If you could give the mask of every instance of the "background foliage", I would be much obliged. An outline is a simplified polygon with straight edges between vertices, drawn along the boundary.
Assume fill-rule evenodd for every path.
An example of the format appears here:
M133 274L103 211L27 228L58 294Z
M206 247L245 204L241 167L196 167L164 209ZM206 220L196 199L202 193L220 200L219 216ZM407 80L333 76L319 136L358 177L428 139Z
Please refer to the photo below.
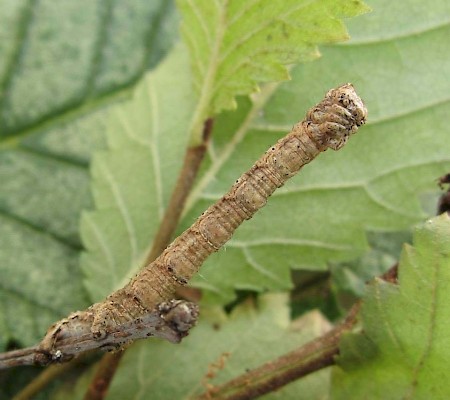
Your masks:
M195 142L196 125L209 113L230 106L235 94L248 94L255 86L251 78L243 89L233 84L210 110L200 91L191 90L190 72L193 59L217 72L204 93L214 99L212 81L234 83L210 54L196 58L192 42L186 47L177 39L179 15L172 2L114 1L61 2L57 9L50 0L0 1L0 346L3 350L9 343L34 344L52 322L101 298L124 284L142 263L170 195L187 142ZM345 21L352 39L345 44L320 46L321 59L292 68L290 82L265 85L258 94L237 97L238 110L222 112L216 121L208 157L186 207L180 229L186 228L207 206L222 195L268 146L284 135L329 88L348 81L353 83L369 108L369 124L339 153L326 153L274 195L266 208L240 229L224 250L210 258L192 284L204 290L204 304L222 305L235 299L235 290L278 291L292 288L291 269L326 271L328 265L361 257L369 248L365 233L405 230L432 212L434 180L448 171L450 148L448 123L450 83L444 72L450 69L449 31L450 7L446 0L393 2L371 0L372 13ZM363 280L379 272L377 262L335 279L336 291L349 288L357 294ZM130 351L128 360L118 372L117 383L127 376L127 366L133 365L143 388L150 365L135 362L139 353L156 345L145 341ZM308 16L325 11L335 17L350 16L363 10L338 8L348 2L313 1ZM343 39L343 24L318 24L325 40ZM262 71L257 68L255 82L284 78L287 72L278 67ZM187 358L201 350L202 341L190 336ZM245 329L231 316L226 329L231 346L233 330ZM238 26L235 36L250 29L255 22L250 18ZM316 54L313 47L294 53L305 60ZM209 360L198 360L198 371L205 371L216 355ZM164 373L167 379L177 371L173 362ZM179 2L187 25L189 21L185 2ZM154 366L166 357L164 344ZM80 260L81 239L86 250ZM218 29L213 19L207 29ZM202 75L193 68L194 81ZM300 35L290 24L287 31ZM245 312L259 313L248 305ZM251 48L261 45L256 39ZM194 38L204 37L193 31Z

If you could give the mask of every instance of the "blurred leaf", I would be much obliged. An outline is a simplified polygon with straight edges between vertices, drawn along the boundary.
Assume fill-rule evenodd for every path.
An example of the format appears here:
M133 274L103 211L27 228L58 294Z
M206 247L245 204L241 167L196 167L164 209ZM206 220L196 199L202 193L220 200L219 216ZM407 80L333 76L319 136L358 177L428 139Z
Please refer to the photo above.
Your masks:
M156 38L166 18L170 18L172 2L145 2L141 0L132 0L128 2L96 0L65 1L57 4L50 0L35 1L31 0L1 0L0 63L0 133L17 134L20 130L52 117L60 117L84 102L93 100L101 95L110 93L130 84L143 74L151 57L161 57L166 50L158 45L153 49L152 38Z
M356 16L369 10L360 0L350 2L343 0L287 0L275 2L270 0L259 0L250 2L214 0L177 0L183 18L182 35L190 50L194 87L199 97L191 127L191 142L195 144L200 142L203 123L208 117L213 116L224 109L236 108L235 96L248 94L259 90L258 83L290 79L286 65L313 59L319 56L316 45L320 43L330 43L349 39L345 27L339 18Z
M217 309L204 309L199 323L188 337L177 345L152 339L138 342L129 349L121 362L106 399L142 398L161 399L189 399L205 391L207 384L217 385L226 381L298 347L329 330L329 323L317 312L312 312L293 322L289 320L288 297L281 294L271 294L261 298L256 307L250 302L240 305L228 316ZM323 399L329 391L329 370L323 370L291 384L264 397L268 399ZM54 399L81 399L89 382L85 376L76 387L74 395L73 390L61 391ZM207 373L215 372L214 377L207 378ZM222 365L214 369L213 364Z
M366 283L373 278L381 275L397 263L403 244L411 242L411 236L408 230L403 232L368 232L368 239L371 250L358 259L336 264L331 266L331 271L334 289L339 296L346 296L350 295L352 299L350 304L354 303L356 297L361 297L365 291Z
M78 259L81 246L78 231L81 209L91 207L88 165L92 151L105 147L104 128L104 107L128 96L130 86L144 73L148 65L154 65L166 52L176 34L173 2L118 1L90 0L53 2L49 0L0 0L0 277L0 350L12 339L16 344L31 345L41 338L50 324L73 310L83 308L89 304L82 282L82 275L78 267Z
M414 247L406 246L400 261L398 286L376 279L368 288L361 313L363 333L346 335L341 342L340 368L335 368L333 380L333 398L338 399L358 398L379 399L447 399L450 395L449 386L444 384L447 374L447 361L450 355L450 346L448 340L448 332L450 315L450 220L447 214L430 220L416 230L414 237Z

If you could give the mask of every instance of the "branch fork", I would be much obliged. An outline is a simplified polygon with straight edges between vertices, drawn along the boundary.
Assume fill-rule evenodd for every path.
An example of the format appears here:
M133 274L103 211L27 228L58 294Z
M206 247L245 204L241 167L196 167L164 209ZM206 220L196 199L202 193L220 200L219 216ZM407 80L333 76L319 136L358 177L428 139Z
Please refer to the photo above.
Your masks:
M94 313L90 309L80 312L76 312L61 320L49 328L48 332L38 346L6 353L0 355L0 369L21 365L47 365L53 363L68 361L82 353L97 348L107 351L117 350L138 339L144 339L152 336L162 338L173 343L179 343L196 323L199 313L199 308L197 304L180 300L170 300L159 304L152 312L145 314L140 317L118 325L107 331L100 337L91 329Z

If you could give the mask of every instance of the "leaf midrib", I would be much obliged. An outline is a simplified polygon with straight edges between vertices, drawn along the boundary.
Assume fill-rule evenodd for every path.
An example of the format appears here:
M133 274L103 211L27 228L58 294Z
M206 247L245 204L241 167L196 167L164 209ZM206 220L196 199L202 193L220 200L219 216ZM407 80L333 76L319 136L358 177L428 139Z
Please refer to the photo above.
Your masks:
M188 132L189 136L189 147L193 147L201 143L201 137L202 133L201 129L204 119L208 118L208 114L214 88L214 82L217 71L218 70L220 50L221 49L226 27L225 16L225 11L229 0L225 0L223 5L218 4L216 0L213 0L214 4L219 8L219 19L217 26L215 38L204 80L201 86L200 96L193 114L190 127Z
M0 136L0 150L7 150L16 148L21 145L21 141L40 131L48 130L59 125L63 125L96 111L103 107L107 107L119 101L128 99L132 95L134 84L130 84L130 86L111 91L104 95L91 100L88 100L76 106L67 108L67 109L35 123L25 128L4 136Z

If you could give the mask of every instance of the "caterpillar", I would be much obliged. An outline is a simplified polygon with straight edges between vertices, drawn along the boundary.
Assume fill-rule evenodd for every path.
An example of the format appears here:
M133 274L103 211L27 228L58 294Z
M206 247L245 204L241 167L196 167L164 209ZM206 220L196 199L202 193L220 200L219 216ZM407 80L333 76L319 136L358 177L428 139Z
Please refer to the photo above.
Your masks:
M276 143L246 172L242 175L222 198L210 207L197 219L195 223L171 243L158 258L143 269L124 287L108 296L104 301L93 305L86 310L75 313L52 326L40 345L41 353L50 355L52 359L65 357L65 350L57 349L60 342L81 333L90 335L93 341L114 345L124 343L127 339L117 339L113 334L117 335L120 326L128 327L128 331L133 331L133 324L141 323L146 316L162 312L159 305L166 304L178 287L186 284L197 271L208 256L217 251L227 242L240 224L249 219L261 208L265 205L272 193L319 154L329 148L339 150L366 120L367 110L350 83L329 91L321 102L308 111L305 119L294 126L291 132ZM186 331L197 311L194 306L192 309L183 309ZM158 335L158 329L154 329L146 335ZM172 310L170 303L164 310Z

